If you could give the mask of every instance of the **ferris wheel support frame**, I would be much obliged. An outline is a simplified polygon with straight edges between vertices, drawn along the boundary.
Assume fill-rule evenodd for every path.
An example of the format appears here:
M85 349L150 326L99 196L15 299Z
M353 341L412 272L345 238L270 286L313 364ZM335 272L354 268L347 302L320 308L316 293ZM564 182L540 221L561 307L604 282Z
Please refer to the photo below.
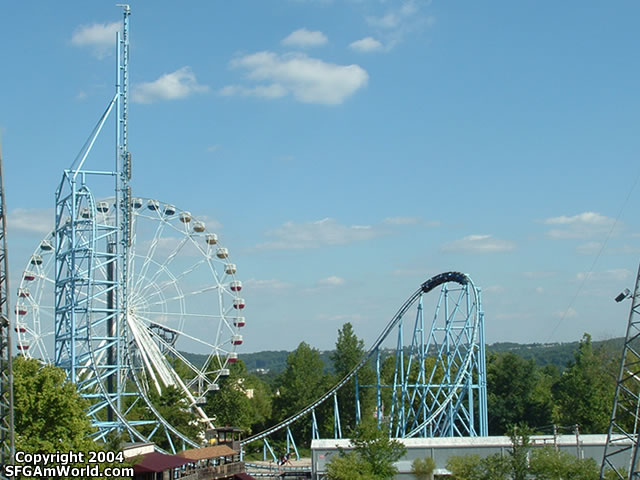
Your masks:
M12 463L15 450L14 419L13 387L12 340L9 303L8 298L9 289L8 276L8 257L6 235L6 209L2 167L2 155L0 150L0 466ZM0 470L0 479L8 478Z
M116 93L71 167L65 171L56 192L55 233L55 320L54 363L66 371L70 381L77 384L80 394L92 402L89 414L100 438L113 430L121 431L127 427L122 411L124 396L136 394L124 393L127 372L124 356L126 328L128 250L131 242L131 192L129 184L131 177L131 156L128 150L128 90L129 26L130 6L120 5L124 9L123 32L116 37L117 47ZM82 169L86 160L107 119L115 107L116 113L116 158L114 171L95 171ZM89 186L89 180L99 176L113 177L115 185L116 221L112 225L98 221L96 201ZM96 279L96 268L107 271L106 278Z

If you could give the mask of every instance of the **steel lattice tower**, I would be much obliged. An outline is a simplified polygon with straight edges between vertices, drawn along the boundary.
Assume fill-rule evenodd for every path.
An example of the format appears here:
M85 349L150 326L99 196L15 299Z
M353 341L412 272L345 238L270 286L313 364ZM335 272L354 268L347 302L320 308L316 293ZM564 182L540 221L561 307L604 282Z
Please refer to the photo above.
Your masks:
M14 448L13 399L12 347L11 340L11 331L9 318L8 287L8 259L7 254L6 231L5 194L3 183L2 164L2 157L0 151L0 467L9 463L13 457ZM6 478L0 469L0 478Z
M606 468L612 469L620 479L640 479L640 474L638 460L638 436L640 432L640 345L639 341L640 337L640 266L632 296L627 288L616 300L617 302L629 297L632 301L619 370L612 412L601 469L600 478L604 478ZM627 475L617 467L625 459L629 459L624 468L628 471Z
M124 10L123 32L117 34L117 56L116 93L76 160L64 173L56 193L55 246L55 364L67 372L69 380L77 384L79 392L91 402L89 414L94 426L98 427L98 438L102 438L111 431L121 431L126 428L122 407L127 375L124 357L126 322L128 249L131 242L130 198L131 158L128 149L128 93L129 23L130 9L128 5L121 5ZM115 169L111 171L86 170L85 161L112 110L116 111L116 153ZM114 179L116 222L108 223L100 220L99 211L107 207L97 202L91 188L92 181L101 177Z

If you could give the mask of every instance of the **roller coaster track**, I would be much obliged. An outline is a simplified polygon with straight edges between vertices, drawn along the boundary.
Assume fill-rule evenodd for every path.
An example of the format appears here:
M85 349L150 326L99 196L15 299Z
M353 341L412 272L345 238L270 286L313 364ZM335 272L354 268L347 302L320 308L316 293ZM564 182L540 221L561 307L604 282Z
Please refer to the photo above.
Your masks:
M470 286L476 295L475 287L470 279L466 274L458 272L446 272L435 276L424 282L404 303L388 323L373 344L355 367L330 389L317 399L295 414L275 425L263 431L246 438L241 442L242 447L258 440L267 438L274 433L284 429L309 414L326 401L331 398L353 378L371 359L388 336L401 320L404 315L421 295L428 293L441 285L452 282L465 286ZM406 437L414 436L435 419L443 410L454 402L458 396L458 390L465 385L465 379L460 377L461 373L467 370L472 359L471 355L467 355L464 362L459 370L455 383L449 385L450 389L437 409L431 413L427 419L407 433ZM483 412L486 419L486 406ZM482 326L475 324L474 329Z

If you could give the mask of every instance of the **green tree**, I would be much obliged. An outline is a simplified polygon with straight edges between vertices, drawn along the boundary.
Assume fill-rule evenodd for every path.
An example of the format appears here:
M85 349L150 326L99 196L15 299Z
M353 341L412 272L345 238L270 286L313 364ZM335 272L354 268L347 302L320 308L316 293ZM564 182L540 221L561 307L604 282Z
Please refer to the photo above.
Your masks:
M251 434L253 424L255 419L251 402L247 395L246 378L248 374L244 364L240 360L230 368L230 375L219 382L219 391L210 392L207 396L206 411L208 415L214 416L216 425L223 426L233 426L241 428Z
M512 475L513 480L526 480L528 468L528 457L530 449L530 436L531 432L529 428L523 424L519 426L513 426L510 430L509 434L511 439L512 446L509 452Z
M245 380L246 388L253 390L253 396L250 401L252 416L251 431L255 432L263 430L267 427L267 423L272 415L272 394L271 389L268 384L256 375L248 374Z
M364 342L355 335L351 323L345 323L339 331L335 349L330 356L336 376L336 382L345 377L363 358L365 354ZM343 432L352 430L356 424L355 383L355 379L351 379L338 393L338 402L340 409L340 419ZM360 409L363 417L367 416L373 412L375 398L373 389L360 389ZM359 385L366 385L374 382L374 373L369 365L365 365L357 373Z
M154 406L163 418L180 432L191 438L195 438L203 434L201 423L197 421L197 417L189 407L189 403L182 391L172 385L163 389L162 394L158 394L156 389L151 388L149 394L150 399ZM163 429L159 429L152 439L160 447L167 450L171 448L170 444ZM147 418L152 418L151 414L147 412Z
M590 458L584 459L579 459L569 453L560 451L556 451L551 447L545 447L543 448L534 450L531 455L530 466L530 473L538 480L562 480L566 479L595 480L599 479L599 467L594 460Z
M327 475L329 480L371 480L375 478L370 465L363 460L355 451L334 456L327 465Z
M389 480L398 472L394 464L407 452L405 446L396 440L389 439L388 430L384 428L378 428L374 421L365 421L357 425L353 432L351 442L354 451L347 453L342 452L332 458L327 466L328 477L332 480L339 480L357 478L372 480ZM360 471L359 476L354 474Z
M610 361L602 348L597 351L593 349L590 335L585 333L574 356L574 360L555 384L553 390L556 406L554 413L555 421L560 424L565 425L578 424L582 433L601 433L606 432L608 428L615 388L615 379L610 374Z
M397 472L394 463L400 459L406 452L404 445L396 440L390 439L387 428L379 428L374 421L362 421L355 429L353 433L352 442L354 446L354 451L370 466L375 479L391 479Z
M471 455L456 457L449 457L447 464L447 468L452 474L454 479L459 480L512 480L513 471L511 463L508 458L503 457L498 453L483 458L478 455Z
M479 455L467 455L465 456L454 456L449 458L447 462L447 468L452 474L454 479L459 480L483 480L483 468L482 464L483 460Z
M301 342L295 351L289 354L285 371L278 378L276 384L276 395L273 402L276 415L274 421L279 421L298 412L318 398L330 387L330 378L323 373L324 366L317 349L312 348L305 342ZM308 443L311 438L311 426L306 422L298 422L292 426L297 438L302 438L304 443ZM330 415L319 415L318 418L330 418Z
M436 466L435 461L430 457L426 457L424 458L416 458L412 463L412 467L411 471L414 476L416 476L417 480L432 480L434 471Z
M533 427L548 425L552 422L552 398L544 393L548 391L549 376L538 369L533 359L527 360L511 352L500 354L489 354L487 364L487 376L489 423L489 434L494 435L502 435L506 433L509 426L523 422Z
M35 359L27 359L19 355L13 362L14 376L14 420L16 436L16 449L28 452L48 452L76 450L87 451L95 446L89 437L93 430L86 414L89 403L77 393L76 386L67 380L65 371L50 365L43 365Z
M107 445L97 444L89 437L94 431L86 412L89 402L80 396L75 385L66 379L65 371L51 365L43 365L35 359L29 359L19 356L14 359L13 367L14 379L14 417L16 437L16 450L30 453L45 452L49 453L74 451L84 453L85 461L70 464L79 467L88 465L88 452L113 448L115 452L121 443L111 436ZM118 464L100 463L100 468L111 466L123 467L129 464Z

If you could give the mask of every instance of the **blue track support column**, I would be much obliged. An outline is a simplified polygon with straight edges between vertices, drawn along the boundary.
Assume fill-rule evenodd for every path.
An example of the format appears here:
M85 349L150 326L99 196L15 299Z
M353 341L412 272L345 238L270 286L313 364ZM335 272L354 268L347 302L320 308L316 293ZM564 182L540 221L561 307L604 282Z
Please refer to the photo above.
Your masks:
M269 443L267 438L266 437L263 439L264 443L264 459L266 462L266 451L268 451L272 456L273 461L277 463L277 457L273 449Z
M287 427L287 453L290 452L292 446L293 448L297 459L301 458L300 457L295 440L289 427Z
M341 439L342 435L340 417L339 407L338 402L337 393L334 393L333 397L334 403L334 439Z
M479 290L478 297L479 321L479 370L478 374L479 394L479 412L480 436L488 436L488 416L487 393L486 349L485 342L484 317L484 313L482 309L481 297L481 293Z
M376 377L377 381L376 388L376 404L377 406L376 408L377 424L379 428L381 424L382 409L381 390L381 378L380 367L381 369L380 360L380 350L376 348Z
M312 440L315 439L319 439L319 433L317 419L315 413L315 409L311 409L312 421Z
M359 388L358 377L357 372L354 377L355 391L355 417L356 425L360 424L361 418L361 408L360 403Z

